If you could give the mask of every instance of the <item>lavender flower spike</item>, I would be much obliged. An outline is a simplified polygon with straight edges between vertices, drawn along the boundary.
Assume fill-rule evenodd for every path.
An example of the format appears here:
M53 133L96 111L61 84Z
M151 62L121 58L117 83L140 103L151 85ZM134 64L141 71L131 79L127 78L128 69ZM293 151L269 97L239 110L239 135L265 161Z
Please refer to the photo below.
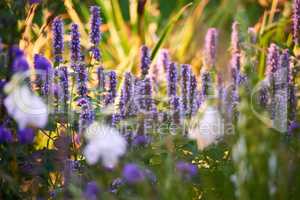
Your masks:
M211 29L208 29L205 39L205 50L204 48L205 64L208 66L215 66L216 60L216 50L217 46L218 34L217 29L213 28L209 28Z
M279 49L276 45L272 43L269 48L268 51L267 62L266 71L266 75L269 76L277 71L279 63L279 58L280 54Z
M104 91L105 87L105 76L104 69L103 67L99 67L97 70L98 87L98 88L100 91Z
M198 95L197 88L197 80L195 75L193 74L191 74L190 87L190 94L189 105L189 109L188 109L190 113L189 112L189 116L191 116L197 112L198 107L198 103L201 104L201 102L197 102L197 100L196 100Z
M235 21L232 25L231 41L231 47L232 53L236 53L240 52L240 41L239 30L239 26L238 22Z
M85 64L80 63L82 64L77 65L76 69L77 75L77 90L80 97L87 97L88 95L88 90L87 85L88 75Z
M60 83L62 89L63 95L63 100L65 105L66 105L68 100L69 100L69 88L68 75L68 71L67 67L60 67L58 73L59 73L59 77Z
M64 41L63 34L64 36L63 22L59 17L55 18L52 24L53 42L52 40L54 58L54 62L58 64L62 62L63 60L63 56L62 58L64 46Z
M189 110L189 106L190 90L190 85L191 73L191 69L189 65L184 64L184 65L181 66L181 99L182 109L185 113L185 114L189 113L188 108Z
M117 95L116 87L117 85L117 77L115 72L113 71L109 71L107 77L108 75L109 81L109 86L108 93L105 100L105 105L107 105L113 103L114 103L115 99Z
M300 24L300 0L294 0L293 5L293 13L292 22L293 22L292 24L293 38L295 45L299 45L299 40L300 34L299 36Z
M180 124L181 122L181 112L182 110L180 104L180 98L177 96L173 96L170 101L172 113L173 119L173 123L176 124Z
M127 72L125 75L125 78L123 86L121 92L120 100L119 105L120 113L122 117L133 114L131 112L131 101L133 98L133 78L131 74L132 73Z
M72 24L71 27L71 61L73 65L81 60L81 54L80 49L81 51L80 41L80 37L79 28L77 24Z
M176 95L177 91L176 85L177 85L178 78L177 69L177 64L175 63L171 63L169 66L167 75L168 89L167 87L168 96L171 97L175 95Z
M208 90L210 90L211 80L210 74L207 70L203 69L201 75L201 79L202 89L201 93L202 101L208 97L210 91Z
M100 8L96 6L92 6L90 9L91 14L90 25L90 41L92 45L92 49L91 47L93 57L97 60L99 61L101 59L101 55L100 51L98 47L101 39L102 34L101 33L100 28L102 21L100 14Z
M142 77L148 76L147 75L150 67L151 61L150 56L150 52L148 47L144 45L144 46L141 47L141 69Z

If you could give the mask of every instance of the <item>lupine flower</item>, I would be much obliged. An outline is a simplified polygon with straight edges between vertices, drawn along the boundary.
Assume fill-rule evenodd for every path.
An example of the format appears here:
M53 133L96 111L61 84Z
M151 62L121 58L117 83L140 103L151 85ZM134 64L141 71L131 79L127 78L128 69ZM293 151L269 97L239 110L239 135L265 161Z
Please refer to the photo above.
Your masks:
M279 58L280 54L279 49L276 45L272 43L269 48L268 50L267 61L266 75L269 76L277 71L279 63Z
M114 103L115 99L117 95L116 87L117 85L117 77L115 72L113 71L111 71L107 73L107 76L109 80L109 85L108 94L106 95L105 104L106 105Z
M170 98L175 95L177 94L177 89L176 85L177 87L178 78L177 71L177 67L176 63L171 63L169 66L167 74L167 84L168 82L167 89L168 95Z
M24 128L26 129L19 130L17 134L18 134L18 139L21 144L32 144L34 140L35 134L33 129L29 128Z
M189 65L181 65L181 98L182 110L185 114L189 113L189 105L190 91L191 73L191 69Z
M196 101L198 95L197 92L197 80L194 74L191 74L190 81L190 93L189 106L190 116L196 113L197 109L198 109L198 105L196 104L198 104L197 99ZM200 101L199 105L201 103Z
M188 163L183 161L180 161L176 163L176 169L184 178L189 179L196 175L197 175L198 171L198 169L196 165Z
M131 184L134 184L142 182L145 178L143 171L138 165L131 163L130 164L126 164L123 170L122 174L125 181Z
M239 26L238 22L235 21L232 25L231 41L231 49L232 53L236 53L240 52L240 41L239 30Z
M53 22L52 24L53 42L52 41L53 49L54 59L55 63L61 63L63 60L63 56L62 58L64 46L64 40L63 36L64 36L63 22L60 18L56 17Z
M86 199L87 200L95 200L99 199L100 191L100 189L98 185L95 181L90 181L92 182L88 182L85 189L84 194L84 195Z
M13 138L11 131L6 128L5 127L1 125L0 128L0 144L5 142L8 143L12 142Z
M205 62L207 66L215 66L216 60L216 54L217 46L218 34L217 29L213 28L209 28L207 32L205 38L205 46L204 50Z
M118 162L119 157L123 155L126 151L127 144L125 139L116 129L103 124L100 124L95 122L89 126L86 131L84 135L88 143L84 150L84 154L86 158L87 163L91 165L96 164L100 157L102 161L102 164L106 167L111 168L115 166Z
M141 50L141 59L140 63L141 67L141 72L143 77L146 77L148 73L150 66L151 62L150 55L150 51L148 47L144 45L143 47L142 45L140 52Z
M293 24L292 22L293 27L292 28L293 34L293 38L295 45L298 45L299 43L299 38L300 22L300 0L294 0L293 5L293 15L292 20Z
M80 97L87 97L88 93L87 82L88 78L88 74L86 68L86 66L82 63L81 63L77 65L77 70L76 68L77 74L77 90Z
M80 39L79 26L76 24L72 24L71 27L71 59L72 65L76 64L77 62L81 61L81 50Z
M9 83L5 87L6 92L8 90L8 95L4 100L4 104L7 110L8 114L16 120L19 126L19 129L24 129L28 125L34 126L39 128L43 128L47 124L48 118L47 106L46 105L41 98L33 94L27 86L19 86L13 88L10 92L8 88L14 87Z
M201 150L212 144L217 142L220 137L224 135L224 122L217 108L210 106L209 106L205 108L202 118L200 119L202 120L197 120L197 124L194 126L190 128L189 133L188 135L190 139L193 139L197 141L198 148Z
M101 54L100 51L98 47L101 39L101 35L100 28L102 21L100 14L100 8L97 6L92 6L90 9L91 14L90 25L90 41L92 45L91 49L94 59L98 60L98 62L101 58Z

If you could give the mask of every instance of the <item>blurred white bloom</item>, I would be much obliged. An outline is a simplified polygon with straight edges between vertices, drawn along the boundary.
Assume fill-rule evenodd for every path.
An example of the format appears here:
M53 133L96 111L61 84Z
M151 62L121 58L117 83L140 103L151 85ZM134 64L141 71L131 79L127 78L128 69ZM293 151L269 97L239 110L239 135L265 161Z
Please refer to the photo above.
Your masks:
M10 88L6 90L10 90L8 96L4 99L4 104L7 110L8 114L16 120L19 126L19 129L24 129L28 125L40 128L44 127L47 124L48 118L47 106L46 105L41 98L32 93L27 86L11 87L10 82L6 87Z
M97 163L100 158L102 163L105 167L111 168L115 166L118 162L119 157L123 155L126 151L127 144L125 139L117 130L112 127L102 124L95 122L90 125L87 129L85 133L85 137L88 143L84 150L84 154L86 158L87 163L92 165Z
M210 106L208 106L205 110L201 120L195 123L197 124L189 130L189 138L197 140L197 144L199 149L202 150L211 144L216 143L219 138L224 135L224 122L217 108Z

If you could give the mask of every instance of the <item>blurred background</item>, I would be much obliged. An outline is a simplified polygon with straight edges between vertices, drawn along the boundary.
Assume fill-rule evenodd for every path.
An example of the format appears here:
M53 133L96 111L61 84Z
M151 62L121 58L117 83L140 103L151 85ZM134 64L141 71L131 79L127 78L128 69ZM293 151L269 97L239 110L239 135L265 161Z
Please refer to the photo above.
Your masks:
M0 4L0 30L2 39L5 44L19 44L21 48L25 50L29 60L32 59L34 53L42 53L51 58L51 24L54 17L59 16L63 18L65 23L65 39L68 43L71 22L79 24L80 28L82 46L86 49L89 47L88 35L89 23L89 8L92 4L101 6L103 24L101 28L103 35L101 46L104 66L108 69L112 68L117 69L119 74L131 70L135 73L138 62L139 49L142 44L148 45L154 51L153 55L154 58L159 48L168 48L172 58L175 62L192 64L194 70L198 75L202 60L202 50L204 42L204 35L209 27L216 27L219 31L219 38L217 66L222 69L226 68L229 55L228 49L230 40L231 26L233 19L241 22L241 33L247 33L248 27L253 27L262 34L268 30L267 39L262 40L265 48L270 40L286 41L285 28L289 22L289 18L291 11L291 2L283 0L272 1L268 0L181 0L64 0L2 0ZM274 31L269 31L275 27L273 22L276 17L281 19L280 23L276 22L276 27Z

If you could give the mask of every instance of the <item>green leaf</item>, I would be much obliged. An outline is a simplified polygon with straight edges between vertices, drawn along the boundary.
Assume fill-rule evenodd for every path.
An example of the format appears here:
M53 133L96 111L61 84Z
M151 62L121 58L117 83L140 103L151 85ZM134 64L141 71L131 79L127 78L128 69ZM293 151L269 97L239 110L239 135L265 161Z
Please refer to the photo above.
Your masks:
M173 17L172 18L166 26L161 35L151 54L151 60L154 60L160 48L164 43L167 37L172 30L173 30L174 26L179 19L182 15L185 10L193 4L191 3L190 3L185 6Z

